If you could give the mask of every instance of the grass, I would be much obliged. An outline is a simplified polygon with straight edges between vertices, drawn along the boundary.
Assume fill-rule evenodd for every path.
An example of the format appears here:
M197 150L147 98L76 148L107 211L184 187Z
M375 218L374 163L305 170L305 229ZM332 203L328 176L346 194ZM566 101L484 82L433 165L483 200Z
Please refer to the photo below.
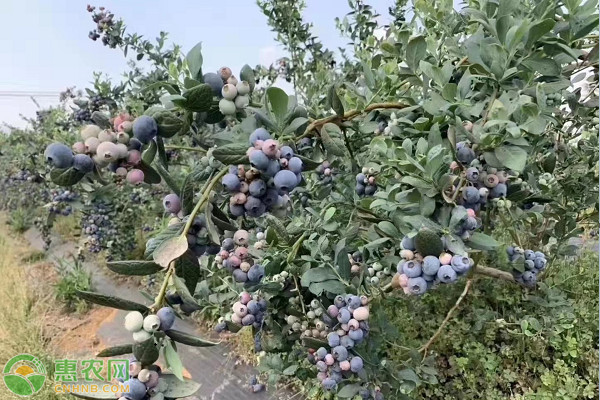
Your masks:
M59 280L54 286L55 295L58 300L64 304L67 311L74 311L81 314L86 312L89 308L88 303L80 299L76 294L76 290L90 291L92 286L91 281L91 274L83 268L82 263L73 256L73 261L69 262L65 260L60 260L58 268L59 274Z
M57 218L54 222L53 227L53 231L65 241L77 241L81 231L80 224L81 216L78 212L74 212L67 216L61 216Z
M20 234L23 233L32 226L32 214L30 210L26 210L21 208L18 208L10 213L8 223L11 227L13 231Z
M30 251L19 242L8 235L5 226L0 223L0 273L2 277L0 281L0 340L0 365L4 365L9 359L18 354L27 353L39 357L50 374L52 370L53 360L50 350L46 347L46 341L43 335L42 317L49 302L36 298L28 286L22 262L23 253ZM46 380L46 386L32 398L39 400L57 400L61 398L52 390L51 379L50 375ZM5 385L0 384L0 399L22 399L8 391Z

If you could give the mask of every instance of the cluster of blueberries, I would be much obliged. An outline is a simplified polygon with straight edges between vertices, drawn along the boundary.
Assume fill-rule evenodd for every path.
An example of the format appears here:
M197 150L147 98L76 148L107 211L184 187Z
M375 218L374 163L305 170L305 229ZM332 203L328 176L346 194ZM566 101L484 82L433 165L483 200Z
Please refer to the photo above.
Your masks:
M95 41L100 38L101 38L103 45L114 48L122 43L122 38L118 35L113 35L109 34L111 29L114 25L114 15L103 7L99 7L99 11L95 13L95 7L88 5L86 10L91 13L93 21L97 24L95 29L89 32L88 36L91 40Z
M243 110L249 105L250 101L249 96L252 90L252 83L245 81L240 81L232 74L232 70L226 66L219 69L218 73L210 72L203 75L203 81L211 87L213 94L219 98L219 111L224 115L235 115L238 110Z
M107 167L119 177L124 178L128 182L135 185L141 183L144 179L144 172L137 167L142 159L141 152L143 145L149 143L157 136L158 128L157 122L151 117L143 115L134 120L129 114L123 113L113 119L114 130L104 130L93 124L83 126L81 132L82 141L74 143L71 149L63 143L52 143L46 149L44 154L47 162L53 167L62 169L71 167L83 173L88 173L93 171L95 167L100 168Z
M216 255L219 251L219 246L212 243L208 236L207 223L205 215L198 215L194 220L188 231L187 236L189 249L198 257L205 255ZM170 225L179 223L183 220L177 217L173 217L169 222ZM151 244L152 238L147 244L147 246Z
M525 271L521 272L521 271L513 268L513 274L517 282L518 282L528 287L535 287L537 282L537 275L546 268L547 262L545 254L539 251L534 251L529 249L525 250L517 246L511 246L507 248L507 253L511 262L514 263L523 262Z
M341 381L361 372L364 366L362 358L352 354L352 348L361 343L369 333L368 319L369 317L368 300L366 296L358 296L350 294L337 296L322 316L325 323L332 327L337 326L338 330L332 330L327 336L328 348L322 347L310 353L308 359L315 364L318 371L317 377L325 390L334 390Z
M392 112L390 116L389 121L384 117L383 117L378 120L378 125L376 129L375 127L374 134L377 135L382 134L389 137L394 136L394 132L392 131L392 127L399 125L400 121L395 112Z
M225 238L222 243L220 250L215 258L217 265L231 272L235 281L241 283L247 282L258 283L263 279L265 272L264 266L260 264L255 263L248 250L249 238L249 232L245 230L239 230L234 233L233 238Z
M276 207L283 207L286 203L285 196L301 183L303 164L301 159L295 156L292 148L288 146L280 146L264 128L258 128L250 136L250 142L251 146L248 150L248 156L252 167L248 169L243 165L231 166L229 173L222 178L222 184L232 195L230 199L230 213L236 217L246 215L250 217L258 217Z
M31 206L38 207L48 202L50 198L49 193L45 186L37 184L41 181L41 177L26 170L21 170L16 173L0 179L0 209L13 210L17 207L22 207L27 208Z
M314 299L310 304L310 309L301 318L294 315L289 315L286 317L286 321L289 326L289 333L296 332L301 332L302 336L307 337L311 337L325 339L330 330L330 326L321 319L325 311L321 304L318 300ZM297 307L299 306L301 301L300 297L291 297L289 300L290 305ZM328 322L332 323L334 321L327 316Z
M82 227L82 232L86 235L84 241L88 250L92 253L97 253L106 248L109 240L116 235L117 231L116 227L109 214L111 207L107 204L101 201L96 201L91 204L91 207L85 214L81 221Z
M130 360L130 379L122 383L124 388L128 387L128 391L117 394L118 399L138 400L159 398L164 400L164 395L159 395L167 389L166 381L160 379L160 374L161 370L158 366L142 369L142 364L134 359ZM175 320L175 311L170 307L164 307L158 310L156 314L150 314L145 317L138 311L133 311L127 314L124 321L124 325L127 331L132 333L134 342L141 343L152 339L156 331L168 331L173 327Z
M54 189L50 191L51 203L49 207L49 212L55 214L60 214L64 216L67 216L71 214L73 210L71 205L68 204L74 201L78 198L77 193L66 190L58 190Z
M231 313L225 317L235 324L245 326L253 326L254 329L259 330L262 328L265 319L268 304L266 300L258 295L252 295L248 292L245 291L240 294L239 300L233 304ZM215 330L220 333L227 329L226 321L222 318L215 327Z
M467 142L459 142L457 145L457 158L460 163L468 167L465 172L465 176L470 185L462 188L462 195L459 200L462 205L475 211L479 211L482 205L486 204L489 200L507 197L507 183L510 176L507 171L483 165ZM454 161L451 165L451 169L458 169L458 164Z
M401 243L403 249L400 253L401 260L397 266L398 280L399 286L403 288L404 293L412 295L422 295L435 284L440 283L447 284L455 282L459 276L464 274L473 266L474 262L470 257L456 254L454 255L447 250L438 256L428 255L424 257L416 251L414 239L405 236Z
M332 184L334 176L334 171L329 161L323 161L320 165L316 167L315 171L318 177L319 181L322 185L328 185Z
M464 216L456 224L454 233L459 236L464 240L468 240L473 232L481 227L481 221L476 215L475 211L471 208L466 208L462 206L456 206L452 211L452 216L460 214Z
M376 178L374 174L375 174L375 170L372 168L363 167L361 173L356 175L356 181L355 192L360 196L370 196L374 195L377 190Z

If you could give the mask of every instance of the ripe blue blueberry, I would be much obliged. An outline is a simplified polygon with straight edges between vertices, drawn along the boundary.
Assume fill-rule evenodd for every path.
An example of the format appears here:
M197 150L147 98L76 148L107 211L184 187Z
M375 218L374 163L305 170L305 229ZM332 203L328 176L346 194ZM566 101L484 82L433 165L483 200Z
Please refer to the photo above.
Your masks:
M326 372L328 368L327 364L324 361L320 360L316 363L317 370L320 372ZM324 348L325 352L327 351Z
M157 311L157 315L160 320L160 329L164 331L171 329L175 321L175 314L174 310L170 307L163 307Z
M248 272L247 276L249 281L254 282L259 282L264 276L265 271L263 266L260 264L256 264L252 266Z
M243 205L231 204L230 203L229 209L231 214L235 217L239 217L244 215L245 213L245 209Z
M365 193L365 185L363 184L357 183L355 187L355 192L360 196L364 195Z
M410 278L412 278L420 276L422 272L422 268L420 263L418 261L414 260L408 260L403 263L402 270L405 275Z
M440 282L445 283L451 283L457 280L457 276L456 272L451 265L442 265L438 271L437 275Z
M253 147L258 139L264 141L272 138L270 134L266 129L262 128L259 128L252 132L252 133L249 138L250 143Z
M73 158L73 167L74 169L84 173L87 173L92 171L94 167L94 163L92 159L92 158L85 154L76 154Z
M292 190L296 187L297 183L297 179L295 174L291 171L287 170L281 170L275 175L274 180L275 187L281 192L288 192Z
M146 115L142 115L134 120L133 125L133 133L135 137L142 143L146 144L148 143L157 136L158 128L157 122L151 117Z
M477 182L479 178L479 170L475 167L469 167L466 171L466 178L471 182Z
M470 186L471 187L466 187L463 192L463 199L468 203L474 204L475 203L479 202L480 198L479 190L477 188Z
M427 288L427 283L424 278L420 277L415 277L409 278L407 283L407 287L411 294L418 295L420 295L426 292Z
M264 171L268 168L270 161L266 154L261 150L255 149L250 152L249 159L251 165L258 169L262 171Z
M360 372L363 368L364 367L362 358L357 356L355 356L350 360L351 370L352 372L356 373Z
M203 82L209 85L214 95L218 97L222 97L222 96L221 92L224 84L222 79L218 74L211 72L210 72L203 75Z
M251 314L248 314L242 318L242 325L244 326L248 326L252 325L255 321L255 316Z
M507 188L506 184L502 183L500 183L493 188L492 188L490 192L490 196L493 198L499 198L506 197L507 192Z
M316 352L316 358L319 360L323 360L328 353L328 352L324 347L320 347Z
M545 269L545 268L547 264L547 260L544 258L540 257L536 257L534 261L534 265L536 269L541 270Z
M335 389L337 385L337 383L334 379L330 378L326 378L321 382L324 390L331 391Z
M440 262L438 257L432 256L426 256L423 260L422 266L422 270L424 274L431 275L436 275L440 267Z
M367 180L366 174L360 173L356 175L356 183L359 184L364 185Z
M524 265L525 263L525 269L528 270L534 270L535 268L535 262L532 260L525 260Z
M225 238L222 243L222 248L225 250L230 251L234 249L235 245L235 243L233 239L231 238Z
M348 353L347 349L343 346L340 345L333 348L331 353L336 360L339 361L344 361L347 359Z
M363 329L358 329L354 330L350 330L348 333L348 336L357 343L359 343L363 340L364 334L362 330Z
M344 297L340 295L339 295L334 298L334 305L339 309L346 306L344 305L346 305Z
M127 380L123 383L123 387L129 389L123 393L123 397L124 396L133 400L141 400L145 397L147 388L144 383L139 380L135 378Z
M224 175L222 179L222 184L228 191L233 192L237 192L240 190L241 184L239 179L237 175L228 173L230 174L228 174Z
M246 273L240 269L234 269L233 272L234 281L242 283L247 281L248 279L248 277Z
M281 157L289 160L294 156L294 152L292 148L289 146L283 146L280 148L281 156Z
M71 149L67 146L61 143L51 143L46 149L44 153L47 162L52 166L58 168L66 168L70 167L73 163L74 157Z
M414 238L411 238L407 236L406 236L402 239L401 244L402 248L406 250L409 250L414 251L415 249Z
M347 300L347 304L349 308L354 309L356 309L362 305L360 297L355 295L351 295Z
M267 207L271 207L275 205L277 203L279 195L276 189L268 189L263 199L262 200Z
M249 188L249 192L251 196L257 197L261 197L266 193L267 189L266 183L263 180L259 179L255 179L250 183Z
M467 257L459 255L455 255L452 257L451 264L452 268L458 273L463 273L467 271L470 267L470 259Z
M173 214L178 214L181 209L181 202L179 196L175 194L171 193L166 196L163 200L163 206L165 210L166 211Z
M475 154L474 151L470 148L466 146L459 148L456 155L458 160L459 161L463 164L467 165L471 163L475 158Z
M348 349L353 348L355 344L353 340L347 335L340 337L340 345Z
M301 173L303 168L303 164L301 159L297 157L293 157L289 159L288 165L288 169L296 174L297 174Z
M535 258L546 258L545 254L539 251L537 251L533 254L535 254Z
M536 256L534 252L535 251L530 250L525 250L524 255L526 260L533 260L537 257Z
M269 160L269 163L267 168L263 171L266 176L270 177L274 177L281 169L280 162L277 160ZM295 174L294 176L294 182L296 179ZM292 171L287 171L290 172Z
M366 187L365 185L364 194L367 196L371 196L376 192L377 188L377 186L375 185L367 185Z
M524 284L529 287L535 287L537 280L537 276L535 272L531 271L526 271L522 274L521 278Z
M252 196L248 196L245 205L244 203L244 208L247 213L249 217L260 217L266 211L266 207L259 198Z
M476 218L474 217L467 217L463 225L464 229L469 230L473 230L477 228L478 224L478 222Z
M421 277L427 282L433 282L435 279L437 275L437 273L434 275L429 275L424 273Z
M259 311L260 313L260 307L258 301L254 300L250 300L246 305L248 312L252 314L257 314Z
M340 337L336 332L332 332L327 335L327 337L328 343L330 347L335 347L339 345L340 345Z
M338 316L338 321L344 324L348 323L351 318L351 314L349 310L346 308L341 308L339 313Z

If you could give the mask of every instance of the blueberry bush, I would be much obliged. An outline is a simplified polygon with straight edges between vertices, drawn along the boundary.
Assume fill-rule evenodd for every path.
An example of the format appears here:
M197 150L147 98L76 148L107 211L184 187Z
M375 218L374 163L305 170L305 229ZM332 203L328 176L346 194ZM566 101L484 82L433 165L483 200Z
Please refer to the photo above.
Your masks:
M130 344L104 349L99 356L131 355L130 392L120 394L122 400L177 398L192 395L199 386L184 377L176 343L202 347L216 343L172 328L175 318L195 312L214 321L216 332L250 333L267 384L293 379L308 398L403 399L420 394L458 396L435 388L438 376L435 354L454 350L445 333L472 292L484 292L487 300L538 296L548 302L559 301L547 280L566 256L576 255L577 247L569 240L598 225L598 20L595 1L470 1L458 12L451 2L396 1L388 10L393 22L382 26L374 9L360 0L349 0L352 11L336 24L352 48L333 52L325 48L303 17L304 3L285 0L260 0L258 4L288 55L273 65L204 71L200 43L184 54L178 46L165 50L165 32L153 43L127 31L124 22L105 9L87 6L96 25L89 38L149 62L150 72L134 65L123 82L115 86L98 74L87 94L65 93L78 107L66 121L40 126L41 131L57 130L40 141L43 147L29 157L34 166L3 181L3 185L32 180L66 188L49 194L51 214L72 213L71 200L80 201L82 233L90 252L113 248L107 267L118 274L159 277L163 281L147 294L149 306L81 289L77 294L88 302L130 311L123 324L131 333ZM137 259L130 258L135 245L136 217L143 213L159 218ZM422 331L396 328L389 323L404 324L391 310L403 310L412 319L429 318L436 324ZM493 396L525 393L526 386L499 384ZM446 381L469 360L469 349L453 347L468 355L451 359L455 372L442 374ZM520 328L532 334L555 328L523 319ZM293 85L293 96L272 84L281 77ZM171 375L154 365L162 351ZM256 392L266 387L253 378L248 390Z

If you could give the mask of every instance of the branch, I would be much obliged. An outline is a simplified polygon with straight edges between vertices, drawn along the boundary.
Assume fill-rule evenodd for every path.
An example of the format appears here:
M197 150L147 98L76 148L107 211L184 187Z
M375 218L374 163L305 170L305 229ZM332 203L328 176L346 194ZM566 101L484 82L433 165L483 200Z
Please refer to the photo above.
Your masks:
M205 153L208 151L204 149L199 147L180 146L176 145L165 145L165 149L172 150L184 150L198 152Z
M344 121L350 120L363 113L367 113L377 109L402 109L410 106L408 104L391 102L392 103L375 103L368 106L363 110L355 109L347 112L342 116L335 115L316 120L309 124L304 133L295 139L298 140L310 136L312 131L317 130L325 124L330 122L338 124Z
M185 237L192 225L196 215L204 204L209 198L210 192L219 180L228 172L228 168L224 168L210 181L204 190L198 202L188 217L188 219L181 235Z
M504 271L494 268L482 266L477 266L474 271L475 274L477 274L508 281L515 282L513 275L509 272Z
M446 316L432 337L428 340L426 344L419 349L420 352L423 352L423 359L426 354L428 349L442 332L444 328L450 320L457 309L463 300L466 296L472 284L473 280L469 279L466 283L464 290L456 301L454 305L448 312Z

